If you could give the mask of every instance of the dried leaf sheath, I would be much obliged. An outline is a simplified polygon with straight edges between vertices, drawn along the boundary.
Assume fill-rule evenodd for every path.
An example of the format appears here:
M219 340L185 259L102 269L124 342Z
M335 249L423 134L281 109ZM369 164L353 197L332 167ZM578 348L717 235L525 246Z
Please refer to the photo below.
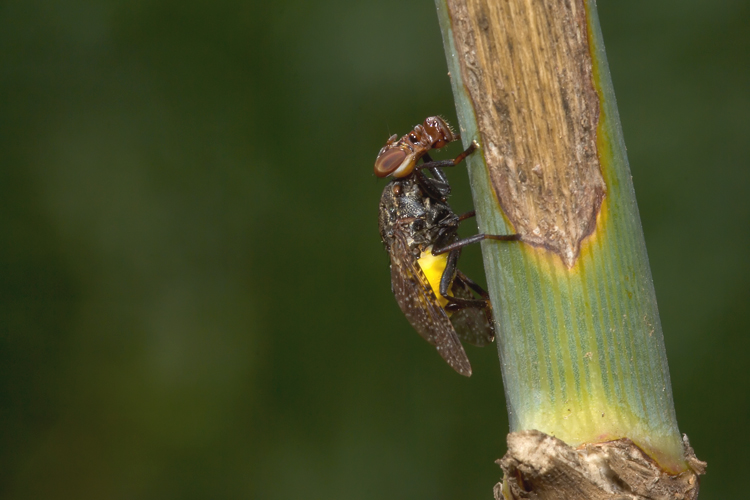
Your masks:
M485 156L494 190L506 216L525 242L546 248L560 255L567 267L574 266L583 239L592 233L606 188L602 177L596 145L596 129L599 118L599 102L592 79L592 65L586 33L585 11L581 2L552 1L539 3L450 1L453 22L473 28L456 31L455 46L468 94L473 103Z

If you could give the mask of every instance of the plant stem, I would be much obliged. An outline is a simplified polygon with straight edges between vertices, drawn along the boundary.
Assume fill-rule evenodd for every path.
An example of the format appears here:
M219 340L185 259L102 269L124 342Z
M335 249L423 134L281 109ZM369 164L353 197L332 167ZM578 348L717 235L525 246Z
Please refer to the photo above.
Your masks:
M498 330L498 347L512 432L536 429L574 446L629 438L668 472L675 475L689 469L676 421L665 350L648 260L594 0L536 2L471 0L436 0L464 147L476 139L483 149L468 160L479 231L495 234L521 233L523 243L483 242L483 257Z

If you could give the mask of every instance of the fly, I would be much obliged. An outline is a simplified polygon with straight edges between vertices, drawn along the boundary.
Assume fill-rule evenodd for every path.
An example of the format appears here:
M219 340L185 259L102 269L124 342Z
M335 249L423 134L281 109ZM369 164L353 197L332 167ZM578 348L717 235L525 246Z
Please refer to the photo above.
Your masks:
M375 174L379 177L394 177L384 188L379 205L379 227L381 238L390 256L392 290L402 311L419 334L432 345L449 365L460 374L468 377L473 372L460 340L482 347L492 342L495 335L488 293L456 267L463 246L486 239L509 241L518 240L518 235L495 235L479 234L460 240L457 233L460 222L474 216L474 211L458 216L446 202L451 190L442 168L458 165L479 146L474 142L453 160L433 161L428 153L432 149L438 149L459 138L441 117L428 117L424 122L399 139L393 134L379 153L375 163Z

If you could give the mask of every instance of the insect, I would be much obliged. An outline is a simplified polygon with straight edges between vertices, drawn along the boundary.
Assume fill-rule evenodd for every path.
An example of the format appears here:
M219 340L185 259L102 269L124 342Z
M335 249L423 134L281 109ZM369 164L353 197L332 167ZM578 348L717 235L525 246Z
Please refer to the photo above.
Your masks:
M488 293L457 269L457 262L463 246L486 239L512 241L518 239L517 235L495 235L479 234L460 240L457 233L460 222L474 216L474 211L461 215L455 214L446 200L452 191L442 168L458 165L479 146L474 142L453 160L433 161L428 152L432 149L438 149L459 138L441 117L428 117L424 122L399 139L393 134L379 153L375 163L375 174L379 177L395 177L384 187L379 206L379 227L381 238L390 256L392 290L403 313L421 336L436 348L445 361L460 374L468 377L472 374L471 366L459 338L471 344L483 346L494 341L494 330Z

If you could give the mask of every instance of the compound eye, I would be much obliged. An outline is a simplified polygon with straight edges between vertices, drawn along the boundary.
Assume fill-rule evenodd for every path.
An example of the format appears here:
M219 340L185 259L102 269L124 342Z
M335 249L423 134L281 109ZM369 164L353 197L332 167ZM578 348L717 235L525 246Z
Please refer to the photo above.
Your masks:
M386 177L395 171L403 162L407 156L406 152L398 148L394 148L381 153L376 160L374 170L375 175L379 177Z
M414 144L418 143L420 141L414 133L410 133L412 134L409 134L409 140Z

